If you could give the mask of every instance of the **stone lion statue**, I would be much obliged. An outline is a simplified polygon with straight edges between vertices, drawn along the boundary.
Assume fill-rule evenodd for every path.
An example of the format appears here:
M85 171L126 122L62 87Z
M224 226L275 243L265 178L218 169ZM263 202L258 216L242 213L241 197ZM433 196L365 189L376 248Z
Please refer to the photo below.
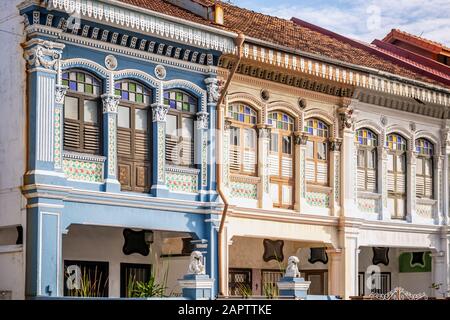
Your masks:
M285 277L293 277L295 278L300 277L300 273L298 269L298 265L299 261L298 257L294 256L290 256L288 259L288 265L285 272Z
M205 268L203 264L203 257L201 252L199 251L193 251L190 256L190 261L188 270L188 274L197 274L195 275L205 274Z

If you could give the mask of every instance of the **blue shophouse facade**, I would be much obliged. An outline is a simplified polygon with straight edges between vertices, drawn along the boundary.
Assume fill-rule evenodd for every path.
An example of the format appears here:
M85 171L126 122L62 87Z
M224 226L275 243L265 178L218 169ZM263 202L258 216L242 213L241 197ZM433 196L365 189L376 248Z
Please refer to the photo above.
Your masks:
M87 249L75 241L70 242L71 228L106 228L160 233L153 245L164 249L167 234L190 235L190 247L204 252L207 275L217 280L217 232L219 208L217 203L215 163L215 139L217 74L216 67L220 54L234 51L233 35L203 30L159 14L101 1L26 1L19 8L25 22L26 41L23 45L27 65L28 107L28 167L24 178L23 193L27 199L27 220L25 236L27 248L26 296L64 296L67 274L64 261ZM113 264L122 265L121 254L128 261L123 249L124 237L110 241L120 243L109 262L109 287L118 288L119 272L112 273ZM92 249L105 255L109 249L92 239ZM110 288L109 295L118 296L118 292ZM176 278L180 272L174 269L172 277ZM80 231L80 237L84 242L87 237ZM212 294L217 294L217 281Z

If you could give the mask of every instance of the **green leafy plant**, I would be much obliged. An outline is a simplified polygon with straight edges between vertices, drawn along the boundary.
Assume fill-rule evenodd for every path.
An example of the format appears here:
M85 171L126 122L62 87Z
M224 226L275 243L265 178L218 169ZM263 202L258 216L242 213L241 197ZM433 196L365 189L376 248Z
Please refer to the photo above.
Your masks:
M238 285L237 283L237 288L239 295L240 295L244 298L248 298L248 297L252 296L253 292L252 293L252 289L248 284L240 283Z
M96 267L93 275L87 271L86 268L83 268L78 289L68 289L68 296L79 297L102 297L104 292L107 287L108 279L106 278L103 282L102 280L103 276L102 272L98 272L97 267Z
M265 285L264 283L263 290L264 296L269 299L271 299L279 296L279 293L277 285L273 283L266 283Z
M128 289L129 293L129 297L147 298L148 297L164 297L165 292L166 288L164 284L159 284L154 274L152 274L147 282L135 281L133 279L133 282Z

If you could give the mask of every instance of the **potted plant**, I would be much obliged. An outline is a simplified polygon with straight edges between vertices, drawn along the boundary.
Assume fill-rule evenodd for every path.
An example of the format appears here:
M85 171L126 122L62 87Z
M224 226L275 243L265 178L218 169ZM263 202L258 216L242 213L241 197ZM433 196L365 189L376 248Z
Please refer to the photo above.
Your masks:
M450 299L450 297L447 296L450 291L450 290L445 290L445 288L440 288L444 285L441 283L432 283L430 287L428 287L435 290L441 295L440 299ZM439 297L434 297L437 298Z

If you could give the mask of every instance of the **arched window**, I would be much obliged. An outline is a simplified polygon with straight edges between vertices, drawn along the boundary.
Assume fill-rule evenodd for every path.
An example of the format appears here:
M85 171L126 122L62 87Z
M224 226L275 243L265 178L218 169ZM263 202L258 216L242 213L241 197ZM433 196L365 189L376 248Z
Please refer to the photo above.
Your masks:
M237 103L229 105L229 117L232 118L232 124L230 130L230 170L236 173L252 175L256 175L257 153L257 141L256 132L257 114L255 110L249 106L242 103Z
M377 150L378 142L377 135L370 130L363 128L356 131L355 140L358 144L357 161L357 165L358 175L357 180L358 186L358 190L372 192L377 192Z
M433 144L429 140L422 138L416 140L416 150L417 154L416 171L416 193L417 197L422 198L427 198L431 199L433 196L433 155L434 151Z
M150 174L151 170L150 161L150 117L151 91L140 83L128 80L124 80L115 83L115 94L121 97L118 109L117 136L117 148L119 175L118 177L121 184L122 190L126 190L142 192L148 192L150 189Z
M387 136L386 142L386 146L388 150L388 163L387 167L388 171L387 183L388 189L388 208L391 213L392 218L399 219L404 219L406 210L406 156L407 144L406 139L398 134L393 133Z
M282 112L277 111L269 113L268 121L272 128L270 140L270 146L269 163L270 173L271 193L274 206L292 208L293 204L294 184L293 170L294 162L293 138L294 124L293 118Z
M101 81L92 75L88 73L78 70L73 70L62 73L63 84L69 87L64 102L64 149L66 150L96 154L101 154L101 118L100 97L102 89Z
M328 185L328 149L329 127L323 121L316 119L307 119L305 127L305 131L308 135L306 158L306 179L308 183L322 185Z
M169 164L187 166L194 166L194 117L197 110L198 100L194 97L186 92L179 90L170 90L164 92L164 104L169 105L169 110L166 123L166 162Z

